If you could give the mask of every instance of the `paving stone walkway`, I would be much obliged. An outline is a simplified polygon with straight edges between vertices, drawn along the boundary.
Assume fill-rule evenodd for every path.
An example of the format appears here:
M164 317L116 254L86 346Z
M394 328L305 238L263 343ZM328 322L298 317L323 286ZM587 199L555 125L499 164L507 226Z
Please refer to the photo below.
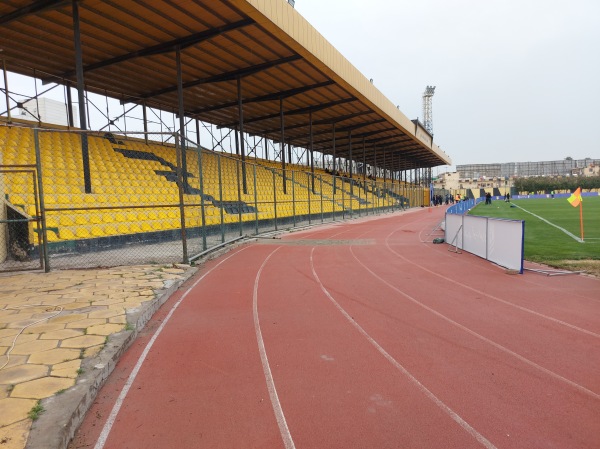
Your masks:
M37 273L0 274L0 449L25 449L33 421L43 410L43 400L61 394L74 385L83 373L83 360L96 356L110 340L112 334L132 329L133 323L128 323L128 314L141 309L156 298L157 293L182 282L195 272L194 268L184 265L169 266L143 265L91 270L74 270Z

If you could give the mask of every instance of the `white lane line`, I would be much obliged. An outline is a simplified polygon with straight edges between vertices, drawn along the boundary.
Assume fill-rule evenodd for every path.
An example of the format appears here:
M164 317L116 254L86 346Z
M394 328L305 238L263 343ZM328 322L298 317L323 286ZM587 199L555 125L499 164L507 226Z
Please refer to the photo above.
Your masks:
M171 318L175 311L191 291L207 276L218 267L229 259L237 255L249 247L245 247L226 257L205 273L188 288L182 296L173 306L169 313L155 332L143 351L128 378L112 409L110 414L101 432L94 449L103 449L114 424L117 416L131 387L135 380L146 358L158 337Z
M565 229L549 221L544 218L529 211L514 203L513 204L514 206L533 216L550 225L558 229L566 234L570 237L577 241L577 242L581 243L585 242L583 240Z
M431 270L419 264L414 261L403 256L399 253L390 247L388 238L397 231L393 231L386 239L386 248L394 254L405 261L429 273L445 280L459 286L496 301L534 315L564 326L585 334L598 338L600 338L600 334L588 330L566 322L513 303L469 286L465 284Z
M323 292L334 305L358 332L372 345L396 368L403 374L426 396L432 401L464 430L485 447L489 449L496 449L496 447L435 395L429 390L404 367L396 360L375 340L346 312L325 287L318 276L314 267L314 260L313 256L315 248L312 248L310 259L312 272L315 279Z
M424 304L379 276L357 258L351 247L350 250L355 260L373 276L412 302L462 330L477 338L514 357L528 365L547 374L555 379L565 383L585 394L595 399L600 399L600 394L594 392L546 368L495 342L481 335Z
M253 295L253 310L254 324L257 341L263 369L272 406L284 444L286 449L296 449L286 421L273 378L268 359L260 326L258 311L258 289L261 273L272 255L282 247L278 247L265 259L258 272L255 279Z

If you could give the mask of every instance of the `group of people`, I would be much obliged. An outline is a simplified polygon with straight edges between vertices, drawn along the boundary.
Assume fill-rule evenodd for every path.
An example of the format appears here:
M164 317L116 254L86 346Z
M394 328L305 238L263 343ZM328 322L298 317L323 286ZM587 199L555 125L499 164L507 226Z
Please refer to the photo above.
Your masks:
M487 192L485 196L485 204L487 205L491 205L492 203L492 194L489 192ZM504 196L504 201L506 202L510 202L510 193L507 192Z
M456 203L455 202L455 198L449 193L448 193L444 195L438 194L433 196L433 200L432 201L434 206L439 206L443 204L447 205ZM460 201L460 198L457 200Z

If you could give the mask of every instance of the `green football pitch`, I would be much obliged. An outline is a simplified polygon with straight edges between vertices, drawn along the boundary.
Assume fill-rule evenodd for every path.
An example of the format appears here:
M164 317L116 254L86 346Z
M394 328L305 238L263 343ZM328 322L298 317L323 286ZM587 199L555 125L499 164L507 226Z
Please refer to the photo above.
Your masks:
M580 212L579 207L573 207L566 198L513 200L509 203L499 200L494 200L491 205L486 205L482 202L469 213L473 215L495 217L525 221L525 259L532 261L550 263L566 260L576 260L591 259L600 260L600 197L583 197L583 209L584 243L580 242Z

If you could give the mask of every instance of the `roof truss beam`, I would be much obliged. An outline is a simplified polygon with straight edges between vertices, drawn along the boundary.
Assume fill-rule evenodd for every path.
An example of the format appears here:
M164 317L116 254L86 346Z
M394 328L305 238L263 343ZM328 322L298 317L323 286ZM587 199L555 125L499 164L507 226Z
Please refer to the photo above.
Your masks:
M307 114L312 112L316 112L333 107L338 105L345 104L351 102L356 101L356 97L352 97L333 101L328 103L318 104L314 106L309 106L307 107L285 112L285 116L292 115L298 115Z
M5 15L0 17L0 25L5 25L13 21L20 19L25 16L49 10L55 9L72 2L69 0L40 0L32 2L30 5L25 6Z
M359 129L363 127L381 123L386 122L386 120L382 118L382 119L359 123L359 124L347 126L336 130L336 131L340 132L344 132L353 131L357 129Z
M272 101L281 98L288 98L305 92L334 84L334 81L327 81L284 91L265 95L247 99L243 99L243 103L246 104L260 102ZM196 110L190 112L193 115L197 115L237 106L238 104L238 100L226 103ZM280 130L278 129L274 131Z
M213 28L200 32L149 47L112 58L90 64L84 67L84 72L87 72L106 67L131 60L136 58L145 57L176 51L178 49L182 50L230 31L251 25L255 23L252 19L245 19L240 21ZM68 78L75 75L75 71L73 70L60 75L63 78Z
M313 126L326 125L336 123L363 115L372 113L372 110L363 111L335 118L336 119L325 119L312 122ZM307 123L302 123L285 127L285 130L289 130L298 129L310 126L310 122L305 122ZM328 131L322 131L314 132L313 136L324 134L331 134L331 131L327 130ZM271 129L262 131L266 134L274 133L280 130L280 128L275 129Z
M339 105L351 102L356 101L356 97L351 97L330 102L289 111L285 111L285 116L292 115L306 114L310 112L314 112L322 110L333 107ZM258 122L262 121L276 118L280 117L280 112L250 119L244 121L245 124ZM233 122L218 126L220 128L231 128L237 126L237 122ZM264 133L262 130L260 133Z
M183 83L183 89L187 89L193 87L203 84L207 84L226 81L229 81L251 75L274 67L280 65L296 61L302 58L298 55L293 55L287 57L248 67L220 74ZM177 91L177 86L170 86L141 96L142 99L146 99Z

